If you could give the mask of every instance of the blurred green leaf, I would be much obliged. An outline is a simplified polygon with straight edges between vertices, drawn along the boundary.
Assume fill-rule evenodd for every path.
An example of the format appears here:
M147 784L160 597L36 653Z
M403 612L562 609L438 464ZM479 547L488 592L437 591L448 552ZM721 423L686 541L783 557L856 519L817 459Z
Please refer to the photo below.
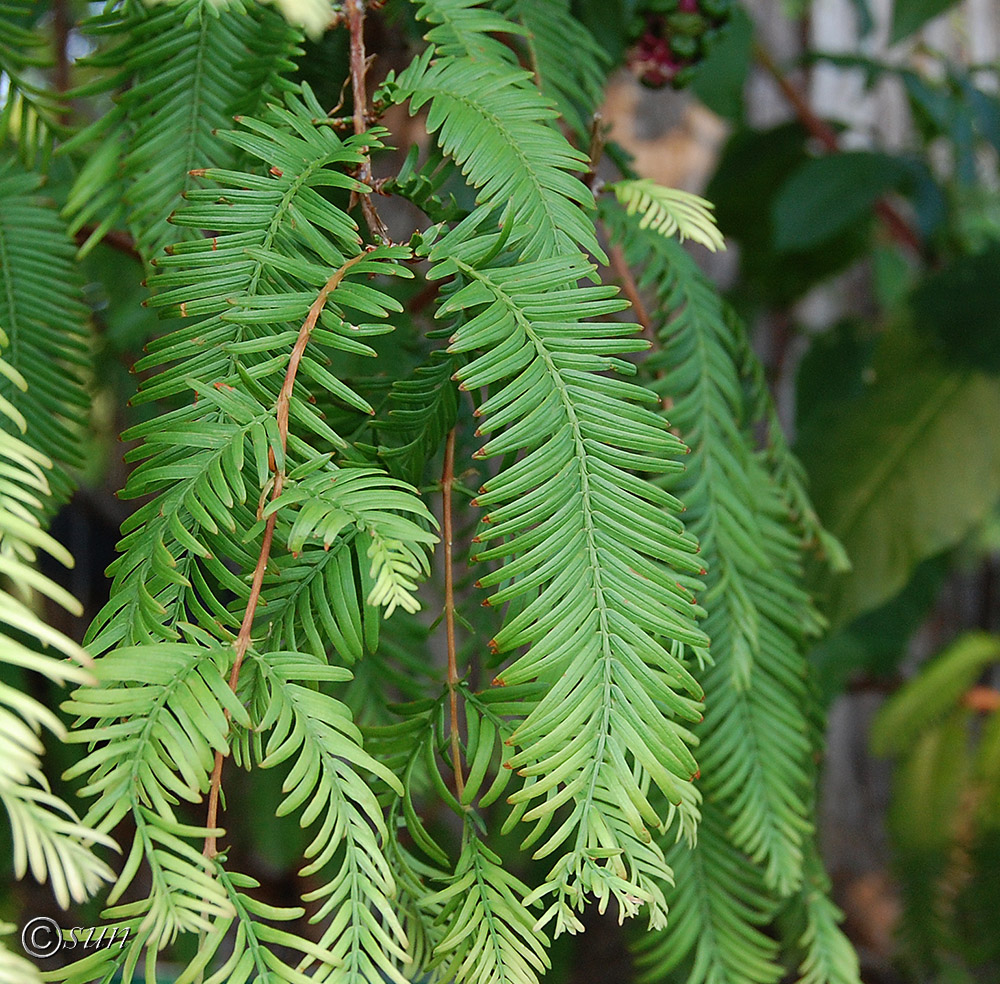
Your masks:
M975 758L975 772L979 787L979 812L984 824L1000 831L1000 714L994 712L985 721L980 734L980 739Z
M709 54L697 68L691 84L692 91L711 110L724 118L740 123L744 115L744 89L751 61L753 28L752 22L743 8L737 7L718 44L711 49Z
M996 931L996 914L1000 909L1000 879L995 875L1000 869L1000 833L995 827L984 831L969 853L968 876L955 903L956 919L961 928L965 952L972 963L982 969L977 979L991 981L1000 979L1000 935Z
M912 293L910 300L915 327L929 338L935 339L948 358L973 368L981 368L991 372L1000 372L1000 291L996 288L1000 282L1000 243L994 242L978 255L961 257L944 269L927 276Z
M817 414L861 396L867 388L865 377L870 368L877 341L870 327L855 321L842 321L814 338L799 365L797 379L796 411L798 428L808 427L811 419Z
M917 730L907 729L908 753L900 765L895 778L890 816L890 828L899 849L904 852L937 852L947 848L953 835L951 821L957 808L970 769L968 724L971 714L970 710L953 707L932 725ZM886 715L882 714L876 720L876 727L885 727ZM902 751L902 742L893 746ZM877 747L873 733L873 747Z
M629 23L638 5L633 2L619 3L608 3L603 0L576 0L573 7L579 18L605 51L613 63L618 63L623 57L628 39Z
M938 726L958 705L962 696L977 680L987 666L1000 659L1000 636L981 632L970 632L959 637L927 664L883 706L874 723L871 732L871 745L875 754L884 756L904 753L920 740L921 733Z
M780 252L809 249L828 240L868 213L883 194L900 183L906 172L901 163L891 155L857 150L808 160L785 181L774 201L772 211L775 247Z
M791 175L810 159L805 150L807 134L798 123L788 123L766 131L738 130L725 147L718 168L705 193L706 198L715 203L718 223L724 234L739 241L741 246L740 259L743 283L739 290L750 295L753 300L784 307L803 295L813 286L849 264L870 246L867 220L855 221L818 246L810 249L785 252L776 251L772 206L777 195Z
M996 150L1000 151L1000 101L995 94L985 92L975 87L967 78L963 76L961 83L975 114L977 124L980 133Z
M872 284L873 292L881 308L890 311L897 309L904 303L916 279L917 271L909 258L897 244L880 244L875 247L872 256Z
M819 413L801 433L798 450L809 474L817 511L829 530L841 540L855 568L847 577L818 573L816 586L824 596L824 610L835 628L891 599L906 583L918 562L952 547L985 518L1000 497L1000 429L994 425L1000 417L1000 379L945 365L922 345L901 331L887 337L880 349L874 384L862 397Z
M807 135L798 123L789 123L766 131L738 130L726 144L716 171L704 195L715 203L718 222L724 233L737 239L748 246L768 246L771 236L771 200L788 177L806 158L804 146Z
M957 0L895 0L890 42L894 43L913 34L918 30L929 20L943 13L955 4Z

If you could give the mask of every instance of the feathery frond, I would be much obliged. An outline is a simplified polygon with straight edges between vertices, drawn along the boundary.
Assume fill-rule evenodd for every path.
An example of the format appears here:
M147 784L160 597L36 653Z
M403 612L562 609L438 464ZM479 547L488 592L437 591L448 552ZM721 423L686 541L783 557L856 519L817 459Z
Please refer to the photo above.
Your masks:
M263 509L263 518L280 511L289 524L288 549L293 555L301 553L307 540L320 540L327 551L348 524L371 538L367 547L371 583L366 602L373 607L384 607L386 619L398 605L411 613L419 610L419 603L411 593L429 570L425 546L436 542L438 538L424 527L436 523L426 507L411 487L374 469L352 468L340 470L321 469L298 482ZM416 517L424 525L420 525L405 514Z
M0 114L0 150L4 144L13 145L27 169L44 168L50 156L55 136L62 129L58 118L63 109L58 96L31 76L40 69L47 68L52 61L46 40L24 22L33 22L37 15L33 4L24 0L1 0L0 5L0 78L6 84Z
M480 208L430 247L433 278L454 272L460 279L437 313L460 315L449 353L483 352L455 374L465 389L490 388L480 432L502 430L476 456L524 455L485 484L477 503L488 508L489 537L501 542L474 559L507 563L479 580L483 587L504 583L489 604L516 602L492 644L501 653L531 642L530 650L499 676L505 684L539 680L549 688L510 738L521 750L507 763L526 777L507 827L522 817L536 823L524 846L537 842L559 812L559 826L535 854L544 857L571 843L533 898L555 897L540 924L553 920L556 934L580 926L575 913L592 896L603 909L614 895L624 916L647 904L653 924L661 923L665 913L662 886L671 876L646 827L661 823L644 790L651 780L675 803L683 798L678 790L697 770L681 720L697 721L700 689L684 665L685 646L703 647L707 641L692 623L691 575L701 571L694 542L674 520L663 536L664 510L678 503L629 472L671 470L682 447L655 414L641 405L643 393L601 372L632 373L632 365L620 356L646 346L628 338L634 326L584 321L622 308L612 288L578 286L593 268L578 259L580 245L600 256L584 207L590 195L567 171L587 164L547 123L553 114L515 69L474 64L445 56L432 63L429 50L389 87L396 101L409 96L412 110L431 99L428 127L480 191ZM486 222L494 222L503 205L501 236L476 236ZM642 595L644 584L662 591Z
M571 812L535 854L540 858L572 843L536 896L557 895L550 912L558 933L577 924L572 912L592 892L604 906L612 893L626 914L649 902L652 919L662 918L662 893L655 880L670 878L661 856L649 843L647 825L660 823L643 790L647 776L673 801L698 769L689 750L690 733L677 721L699 721L701 691L683 662L685 647L703 648L707 641L693 623L692 575L701 572L696 543L663 508L677 508L676 499L631 474L632 469L657 473L679 468L674 456L684 450L638 389L603 372L631 373L633 367L619 355L645 347L630 325L582 320L622 308L614 288L575 286L591 272L589 263L561 258L481 269L453 257L444 262L461 273L464 284L447 297L438 315L461 314L449 352L483 352L458 372L463 388L492 387L489 399L479 408L481 433L500 431L476 455L480 457L523 452L521 459L486 482L475 504L487 507L487 535L498 544L478 552L477 561L503 560L505 565L479 579L484 588L504 583L488 600L494 606L521 599L492 643L500 654L530 643L529 651L498 676L505 685L540 680L549 688L511 737L521 750L509 761L528 781L511 798L515 817L537 822L526 843L535 843L564 804Z
M675 886L668 894L672 914L668 927L634 938L640 981L653 984L670 978L671 972L683 968L683 980L715 984L774 984L782 979L784 971L777 961L778 944L764 932L774 915L776 904L756 867L732 845L726 831L727 818L714 803L705 802L696 845L689 845L679 839L666 853L675 874Z
M347 314L380 317L399 303L355 278L373 274L410 275L395 261L409 254L403 247L381 247L361 257L355 223L316 190L330 187L354 190L358 183L341 171L359 162L358 140L341 141L312 106L290 95L287 108L273 107L264 121L244 120L244 130L222 136L272 169L267 175L211 169L202 175L228 190L193 190L173 221L187 227L216 229L218 236L179 244L155 263L153 304L168 313L195 320L149 344L150 353L136 368L164 367L144 384L138 399L146 401L195 391L196 401L132 429L127 436L146 441L129 456L144 463L131 474L124 496L156 495L124 525L123 556L113 566L112 598L89 631L88 642L99 652L121 640L133 643L177 637L172 622L186 618L185 609L211 632L239 625L213 583L246 600L249 589L222 562L226 556L252 571L254 560L236 529L248 530L256 524L256 500L269 478L269 456L292 474L295 466L314 459L318 453L293 435L287 453L282 449L273 410L297 331L319 289L336 269L345 271L310 337L310 349L300 362L301 377L345 403L371 409L325 367L323 351L372 352L359 338L388 330L385 325L348 324ZM334 449L344 444L308 400L307 384L297 382L290 406L290 421L317 445Z
M373 468L340 468L330 463L331 452L344 444L309 400L311 388L370 413L369 406L326 368L323 351L371 352L358 338L387 330L383 324L354 326L347 316L383 317L399 304L360 278L409 273L397 263L410 255L406 247L361 248L355 224L319 190L360 188L342 169L360 161L358 145L377 143L373 133L342 142L330 128L309 89L223 138L260 161L267 175L212 168L198 174L223 189L189 191L175 223L216 230L217 236L178 244L155 263L153 305L194 321L154 342L143 366L161 366L139 395L144 400L194 393L197 399L133 429L130 436L143 438L125 495L154 495L125 525L124 555L113 566L115 594L91 631L96 651L133 640L98 659L99 689L78 691L68 709L89 723L76 737L95 746L71 774L90 773L86 792L101 794L88 816L103 829L131 812L139 832L110 901L117 901L145 859L153 875L149 898L112 909L109 915L132 920L135 931L126 962L144 948L155 951L181 932L201 932L204 946L218 948L218 930L243 904L227 889L211 855L197 850L189 839L220 837L220 832L180 823L175 808L182 801L198 804L209 787L215 757L235 752L240 762L268 767L291 762L281 813L302 809L303 826L322 818L305 871L329 876L306 900L324 899L316 918L330 917L315 958L336 965L335 980L375 983L404 957L405 938L392 912L393 880L380 849L386 835L380 804L359 772L379 777L398 792L397 779L363 750L347 706L316 688L351 676L328 662L331 646L342 640L348 661L361 656L362 606L414 607L415 578L426 571L433 518L411 488ZM238 655L229 644L252 602L248 580L264 530L280 572L260 579L277 604L259 609L237 698L227 682ZM357 581L353 563L366 553L368 562ZM130 679L126 670L134 661L143 667Z
M207 167L232 167L239 157L233 143L216 140L215 131L229 125L235 113L257 114L270 99L291 87L279 77L294 67L289 58L297 53L298 32L268 5L239 0L220 6L213 0L190 0L146 6L138 0L128 0L122 5L110 6L85 26L94 37L110 36L116 39L114 47L90 57L87 63L110 72L95 88L116 92L116 108L69 141L64 151L87 146L92 139L102 139L101 150L84 165L69 199L74 231L91 222L97 226L86 248L99 241L109 227L126 220L145 259L150 259L179 234L166 223L184 191L194 187L191 170Z
M708 700L700 756L705 778L704 794L722 797L732 821L732 842L766 866L768 883L784 896L801 884L802 846L810 831L806 806L813 770L805 707L807 696L804 648L806 638L822 626L800 584L801 546L789 521L789 506L752 445L750 405L738 371L745 357L741 329L691 259L677 244L658 235L631 216L607 207L605 214L629 261L643 268L642 283L656 284L663 317L664 352L649 368L670 365L670 372L653 385L673 402L670 419L693 449L685 476L669 485L688 505L690 525L702 544L709 574L706 598L714 664L702 677Z
M82 683L90 679L88 655L70 639L45 624L32 606L41 596L76 614L81 608L73 597L33 567L42 550L66 566L72 566L72 556L42 529L40 517L50 511L52 496L49 480L53 465L41 452L21 438L28 426L24 415L8 399L0 397L0 600L0 661L10 673L35 672L58 684ZM71 901L82 902L113 877L110 868L94 852L94 846L115 847L113 840L90 829L61 798L52 792L42 769L42 729L64 739L66 730L57 715L8 680L0 683L0 800L7 814L13 845L13 875L20 880L29 872L38 882L49 882L59 905L66 909ZM11 340L0 325L0 376L21 397L29 387L25 378L6 358Z
M486 4L483 0L418 0L416 14L418 19L434 25L425 35L425 39L432 44L439 55L451 57L467 57L478 62L516 64L512 50L491 35L496 34L523 34L523 29Z
M427 462L433 459L455 422L458 410L458 392L451 378L461 362L457 357L436 350L425 365L419 366L410 376L394 383L387 402L388 413L374 422L380 439L378 454L390 472L414 484L419 484L423 478Z
M335 979L347 982L363 981L375 984L384 980L406 981L396 970L397 962L406 960L406 938L390 902L395 893L393 877L381 850L388 834L374 790L358 774L358 769L375 776L401 795L400 781L361 747L361 737L346 705L308 686L309 682L345 680L350 674L315 658L293 653L269 652L253 659L263 684L262 716L256 729L268 735L260 764L264 769L294 759L282 787L286 795L279 808L279 816L300 809L302 826L319 822L319 829L304 853L309 862L300 872L304 876L327 872L324 883L303 896L304 901L323 901L313 920L331 919L319 943L331 952L337 967Z
M807 851L803 887L788 901L784 915L786 941L794 945L790 949L799 956L800 984L860 984L860 973L857 953L839 926L843 919L843 915L829 897L831 886L816 846L813 842ZM789 934L801 934L796 937L789 939Z
M414 0L398 24L428 44L368 102L364 0L277 0L286 16L350 35L323 49L350 73L335 109L290 79L301 33L258 0L121 0L83 26L98 46L77 65L87 83L66 102L36 85L48 70L38 14L18 0L0 0L0 155L0 419L0 663L0 800L11 819L15 873L48 881L64 906L112 882L102 919L129 935L41 978L71 984L155 984L167 960L183 959L179 984L537 984L550 968L549 938L582 931L588 904L649 927L636 949L642 979L704 984L776 984L794 960L804 984L859 984L812 836L818 713L803 654L822 623L801 585L805 550L839 556L812 507L742 326L673 237L723 249L708 201L637 178L615 182L602 203L606 240L595 227L596 121L609 63L568 0ZM33 567L39 552L70 561L42 528L69 486L89 401L76 377L89 355L71 238L88 232L83 250L135 241L163 329L140 356L124 498L138 500L110 569L111 595L84 637L92 656L39 621L35 598L75 603ZM274 907L255 879L230 868L242 802L233 767L258 774L299 862L302 906ZM41 767L42 731L63 735L58 718L12 685L32 673L79 685L66 703L79 760L64 774L89 800L82 819L51 791ZM656 354L621 313L628 305L598 271L607 238L655 299ZM370 179L389 130L366 125L396 105L426 120L395 178ZM50 186L73 223L67 230L22 161L46 159L67 111L93 113L110 108L64 143ZM410 203L387 219L420 212L407 246L362 233L350 213L360 202L372 230L377 191ZM132 834L117 875L95 855L119 828ZM60 21L53 32L60 81L73 58ZM104 247L87 261L103 283L117 270ZM444 562L434 558L437 495L447 539ZM495 853L515 830L531 859ZM0 984L19 969L0 945ZM427 308L446 326L418 335ZM322 80L332 103L340 77ZM419 274L423 290L397 286ZM444 585L420 587L438 569Z
M666 237L677 234L681 242L687 239L697 242L714 252L725 248L723 236L717 227L710 202L690 192L661 186L649 179L630 179L617 182L610 186L629 216L641 213L639 228L644 230L648 228Z
M54 463L48 475L52 493L43 504L50 515L68 496L73 484L66 470L80 464L80 434L89 409L89 399L80 376L89 359L86 331L88 312L82 301L82 275L73 262L74 247L53 205L38 195L42 177L16 170L12 162L0 162L0 330L4 332L4 358L27 385L20 388L9 374L0 374L0 400L16 409L26 423L25 440Z
M10 949L4 941L0 938L0 984L40 984L41 978L38 968L35 964ZM0 936L11 936L17 933L18 927L10 923L0 923Z
M386 80L393 102L408 102L412 114L429 102L427 130L434 135L443 151L455 160L471 185L477 189L481 209L491 209L507 235L509 248L518 248L525 259L537 259L558 254L572 255L581 248L603 259L591 221L582 209L592 206L592 195L572 172L586 170L589 162L547 123L558 116L556 110L530 83L531 75L515 65L495 61L479 62L445 55L435 58L435 49L429 48L396 79Z
M40 974L37 966L9 948L4 941L0 939L0 984L40 984ZM6 937L17 933L18 927L9 923L0 923L0 936Z
M514 728L509 716L518 712L521 699L541 696L539 686L525 685L477 693L460 683L460 699L465 709L466 733L460 740L461 756L469 765L460 799L448 788L453 767L446 713L447 691L434 701L422 700L394 708L403 719L391 725L366 729L370 749L404 780L403 798L391 807L390 817L398 816L398 825L408 833L417 849L430 863L418 859L393 836L390 850L402 867L402 911L412 947L411 980L429 973L434 980L529 981L548 964L545 936L533 928L535 919L522 902L528 890L514 876L496 871L499 861L480 839L486 827L477 810L496 802L507 788L513 774L507 765L514 753L508 740ZM429 834L416 808L416 798L425 787L435 791L463 822L463 846L457 866L451 869L447 853Z
M426 897L426 905L440 908L435 921L445 924L446 934L436 945L435 956L441 965L438 972L443 980L458 979L474 984L534 984L550 964L545 948L548 941L534 926L535 920L523 903L529 888L506 870L502 859L487 847L467 824L465 841L460 859L448 887Z
M198 803L207 789L215 749L228 753L228 714L248 728L251 720L226 683L232 650L212 649L199 642L122 647L95 662L100 688L79 688L63 708L87 725L73 731L71 740L92 745L92 750L69 770L68 777L90 774L81 794L96 797L84 820L99 830L110 831L129 813L137 827L132 849L108 900L113 905L133 882L144 857L153 876L148 898L113 910L117 917L139 918L130 947L147 940L154 948L162 947L180 932L210 931L213 917L232 915L231 905L215 877L211 862L189 841L207 836L205 830L184 823L175 809L180 802Z
M608 58L605 52L588 30L572 12L569 0L494 0L495 6L504 12L508 19L523 26L526 32L524 41L540 91L555 102L560 115L581 138L589 134L593 114L603 101Z

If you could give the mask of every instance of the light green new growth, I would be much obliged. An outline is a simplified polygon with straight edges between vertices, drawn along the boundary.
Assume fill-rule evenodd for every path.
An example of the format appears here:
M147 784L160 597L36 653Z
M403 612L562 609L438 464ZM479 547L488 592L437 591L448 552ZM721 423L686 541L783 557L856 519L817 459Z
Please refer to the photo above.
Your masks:
M724 240L712 214L712 204L699 196L682 190L663 187L648 179L632 179L615 182L610 187L629 215L640 214L639 229L650 229L666 237L676 234L682 242L686 239L699 243L713 252L725 248Z

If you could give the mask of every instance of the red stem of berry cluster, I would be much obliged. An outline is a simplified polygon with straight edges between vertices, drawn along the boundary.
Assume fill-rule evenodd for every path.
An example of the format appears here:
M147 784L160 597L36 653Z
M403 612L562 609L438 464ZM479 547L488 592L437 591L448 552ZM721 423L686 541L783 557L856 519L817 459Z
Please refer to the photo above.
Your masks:
M291 354L284 381L276 403L275 412L282 452L286 451L287 443L290 401L298 368L310 337L330 295L337 287L350 268L366 256L363 252L345 262L328 280L316 297L301 327ZM236 656L230 673L229 686L236 694L242 663L251 644L252 628L270 555L277 516L277 511L268 517L263 534L260 550L251 585L251 589L238 635L233 645ZM216 750L213 770L210 781L206 827L214 831L217 827L224 754ZM272 450L269 454L269 462L274 475L271 500L277 499L282 492L285 475L283 466L278 468ZM217 853L217 837L212 833L205 838L203 854L212 859ZM227 721L231 718L227 710Z

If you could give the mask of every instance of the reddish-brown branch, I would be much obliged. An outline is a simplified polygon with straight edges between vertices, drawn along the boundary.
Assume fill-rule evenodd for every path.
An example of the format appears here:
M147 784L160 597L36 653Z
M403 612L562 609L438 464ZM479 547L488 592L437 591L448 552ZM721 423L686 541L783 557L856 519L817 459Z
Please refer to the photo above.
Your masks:
M365 49L364 34L365 6L364 0L346 0L344 11L350 34L350 73L353 102L353 121L355 134L360 135L367 131L369 121L366 76L369 64ZM360 193L359 198L363 216L373 237L378 241L389 242L388 231L378 214L372 202L370 193ZM366 147L361 149L365 157L358 171L358 177L365 185L372 186L371 162Z
M803 95L783 73L768 50L759 43L754 43L755 58L776 83L802 125L824 148L827 152L834 153L840 149L837 133L830 125L816 114ZM890 202L880 199L875 206L875 211L892 237L919 256L923 256L923 245L919 235Z
M655 344L654 332L650 317L643 300L633 274L620 247L616 245L610 245L608 252L611 270L621 282L622 290L632 307L635 318L642 328L642 334Z
M101 243L141 263L142 257L137 248L134 240L129 233L118 230L108 230L101 238ZM78 245L82 246L93 233L96 227L92 225L85 225L76 232L75 239Z
M282 452L287 449L288 425L290 402L299 365L311 335L328 299L351 267L364 258L365 252L350 259L330 277L315 299L302 325L291 354L284 381L276 403L275 411ZM251 589L238 635L233 645L236 656L230 673L229 686L236 693L242 664L251 643L252 628L272 545L277 516L276 511L268 517L262 539L260 550L251 585ZM213 830L217 827L224 755L217 750L210 782L206 827ZM271 450L269 457L274 479L270 500L275 501L281 494L285 475L283 467L278 467ZM205 840L203 853L210 858L217 854L216 836L208 835ZM231 716L226 712L227 722Z
M67 0L54 0L52 11L53 35L55 58L53 80L56 91L61 94L70 89L70 64L68 52L68 43L71 26L71 18ZM69 123L69 109L68 104L60 113L60 120L64 123Z
M1000 710L1000 691L994 688L986 686L975 686L966 692L962 701L965 706L980 713L994 713Z
M453 768L457 792L460 800L464 791L464 780L462 771L458 711L458 695L459 675L458 671L455 630L455 609L453 575L453 531L452 500L454 479L455 430L451 429L446 442L442 478L444 558L445 602L444 608L447 646L447 677L450 705L450 740Z
M596 194L600 189L601 182L598 180L597 173L604 151L607 133L607 129L603 123L603 118L600 112L595 112L591 121L590 141L588 155L589 164L588 169L582 180L587 187Z

